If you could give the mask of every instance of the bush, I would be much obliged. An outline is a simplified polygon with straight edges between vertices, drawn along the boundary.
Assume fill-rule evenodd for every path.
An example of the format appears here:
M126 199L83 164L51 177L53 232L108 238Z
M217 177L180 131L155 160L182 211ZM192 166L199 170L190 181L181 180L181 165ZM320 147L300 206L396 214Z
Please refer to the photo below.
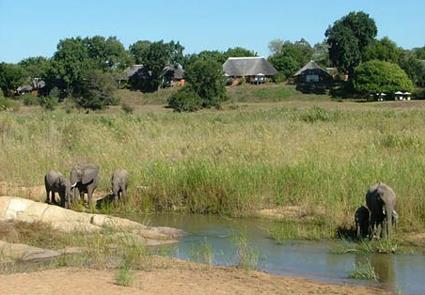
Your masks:
M22 96L21 97L24 105L29 106L39 105L39 99L38 97L31 94L26 94Z
M19 109L19 103L10 99L0 96L0 111L18 111Z
M197 60L189 65L185 74L187 82L191 85L191 89L202 99L202 107L213 107L220 108L220 103L226 99L225 79L223 74L222 65L215 61L211 60ZM192 94L191 100L194 102L195 97ZM183 91L189 91L187 89Z
M55 109L58 104L58 99L57 97L49 96L41 96L39 102L40 104L45 110L52 111Z
M168 106L173 109L177 112L193 112L198 110L202 108L202 98L193 90L191 86L185 86L177 92L172 95L168 100Z
M413 91L413 84L406 74L398 65L383 61L373 60L361 64L355 69L353 81L354 90L362 94L369 93L376 93L381 92L393 94L397 91Z

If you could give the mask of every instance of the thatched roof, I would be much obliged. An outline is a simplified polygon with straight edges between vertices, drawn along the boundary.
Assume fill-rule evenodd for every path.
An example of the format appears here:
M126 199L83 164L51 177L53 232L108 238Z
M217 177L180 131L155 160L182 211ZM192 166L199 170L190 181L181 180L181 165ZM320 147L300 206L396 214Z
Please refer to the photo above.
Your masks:
M272 76L278 73L276 70L264 57L231 57L224 63L223 67L224 73L229 76L237 77L244 76L256 76L260 74L267 76Z
M327 71L316 63L316 62L312 60L305 65L299 70L294 74L294 76L298 76L302 74L304 71L309 70L318 70L323 71L326 75L330 75L328 71Z
M136 64L129 67L124 70L124 74L125 78L129 79L131 77L141 69L145 66L142 65L140 64Z
M165 76L167 73L171 73L171 75L172 79L179 80L183 79L184 77L184 72L183 67L179 64L175 64L177 65L169 65L165 66L162 72L161 76Z

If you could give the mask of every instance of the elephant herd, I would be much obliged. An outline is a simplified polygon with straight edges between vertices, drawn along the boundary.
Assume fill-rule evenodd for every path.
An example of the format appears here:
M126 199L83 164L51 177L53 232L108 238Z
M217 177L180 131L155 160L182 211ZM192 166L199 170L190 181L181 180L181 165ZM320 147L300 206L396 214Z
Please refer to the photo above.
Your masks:
M355 213L356 234L359 239L367 236L371 239L376 238L382 238L386 239L391 237L393 228L398 224L398 215L395 210L396 200L396 196L392 188L381 182L380 182L370 187L365 196L366 206L362 206L357 209Z
M383 183L379 182L369 188L365 196L366 206L362 206L357 209L354 216L356 228L356 234L359 239L368 236L370 239L375 238L390 238L392 233L392 228L397 225L398 219L398 215L395 210L396 200L396 196L392 188ZM78 202L87 192L89 205L93 205L93 193L99 182L99 166L92 164L75 165L71 170L69 179L59 172L52 170L45 175L46 202L69 208L71 203ZM117 169L112 173L111 180L112 196L115 203L122 199L126 199L129 176L128 172L123 169ZM60 204L56 203L55 193L58 193L60 198Z
M71 169L69 179L59 172L51 170L46 174L44 179L46 192L46 202L59 205L65 208L69 208L71 203L78 202L84 195L86 193L88 197L88 201L91 206L94 202L93 198L93 194L99 182L99 166L92 164L80 164L75 166ZM111 184L114 203L121 199L125 199L127 195L127 191L129 176L128 172L123 169L117 169L112 173L111 180ZM58 193L60 200L60 204L57 203L55 197L55 193Z

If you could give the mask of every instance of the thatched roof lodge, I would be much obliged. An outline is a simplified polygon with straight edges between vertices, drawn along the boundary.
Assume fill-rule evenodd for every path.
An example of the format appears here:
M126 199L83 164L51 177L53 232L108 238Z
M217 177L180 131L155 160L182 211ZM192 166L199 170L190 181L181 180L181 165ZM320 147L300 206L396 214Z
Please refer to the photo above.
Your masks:
M312 83L328 81L332 79L332 77L330 73L315 62L315 61L311 60L294 74L294 76L299 82Z
M252 82L257 82L261 83L265 81L265 79L273 76L277 74L277 70L263 57L230 57L223 65L223 70L226 76L233 78L246 78Z

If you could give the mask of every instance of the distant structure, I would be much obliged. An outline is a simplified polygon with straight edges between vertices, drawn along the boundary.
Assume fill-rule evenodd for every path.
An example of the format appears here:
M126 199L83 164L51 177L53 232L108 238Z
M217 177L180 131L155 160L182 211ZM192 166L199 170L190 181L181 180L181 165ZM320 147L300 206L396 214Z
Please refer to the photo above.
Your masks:
M31 81L31 85L28 84L19 86L16 90L16 93L19 95L23 95L28 93L32 93L32 92L36 93L42 90L46 85L45 81L40 78L33 78Z
M318 65L315 61L311 60L294 74L295 83L297 84L297 89L303 92L311 93L322 93L326 92L326 90L330 85L333 80L333 76L325 69Z
M185 82L184 77L184 70L182 66L183 65L177 64L175 65L169 65L165 66L163 70L161 75L162 77L162 87L166 87L183 86Z
M223 65L223 70L226 76L232 79L246 79L246 81L255 84L260 84L266 82L270 78L277 74L277 70L263 57L230 57Z

